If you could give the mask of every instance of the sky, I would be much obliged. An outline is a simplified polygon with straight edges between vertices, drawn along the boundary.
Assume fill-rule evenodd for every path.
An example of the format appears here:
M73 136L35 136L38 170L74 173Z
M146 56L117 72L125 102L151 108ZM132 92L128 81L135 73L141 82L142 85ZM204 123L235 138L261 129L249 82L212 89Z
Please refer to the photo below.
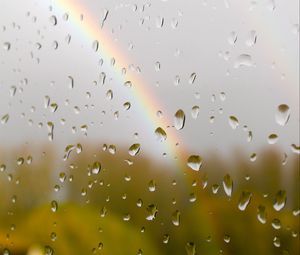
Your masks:
M0 114L2 120L0 126L0 146L18 146L26 144L33 146L43 143L55 144L62 149L67 145L81 141L129 147L133 143L140 143L142 152L160 158L164 152L172 158L179 153L188 154L200 154L210 150L226 153L240 147L250 154L262 148L279 148L283 153L292 154L291 144L299 145L299 0L240 1L236 0L214 1L181 1L177 0L135 1L86 1L75 0L33 1L1 0L0 5ZM278 106L283 104L289 107L289 119L285 125L279 125L275 117L278 112ZM178 131L174 125L174 115L181 108L185 114L184 127ZM166 132L167 138L161 142L154 132L159 126ZM229 123L230 115L238 119L238 126L234 129ZM53 140L49 142L49 122L54 123ZM276 134L278 139L275 144L267 143L270 134ZM44 106L49 97L49 107ZM126 81L132 81L131 88Z

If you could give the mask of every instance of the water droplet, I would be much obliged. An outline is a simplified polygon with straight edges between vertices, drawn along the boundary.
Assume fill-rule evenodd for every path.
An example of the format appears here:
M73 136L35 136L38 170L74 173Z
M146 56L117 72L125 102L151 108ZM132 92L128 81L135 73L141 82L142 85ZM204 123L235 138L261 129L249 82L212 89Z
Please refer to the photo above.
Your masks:
M276 195L275 197L275 201L274 202L273 207L276 211L280 211L285 206L287 197L286 196L286 192L283 190L279 190Z
M130 81L126 81L124 84L125 87L130 88L132 87L132 82Z
M275 236L273 240L273 242L274 246L278 248L279 247L281 246L281 242L279 237L277 236Z
M53 212L57 212L58 208L58 204L54 199L51 203L51 211Z
M229 243L231 239L232 238L228 235L224 235L224 239L223 239L225 243Z
M184 126L185 122L185 114L183 110L179 109L175 114L174 121L174 125L177 130L181 130Z
M236 42L238 38L237 32L233 31L229 34L229 35L227 39L227 40L230 45L234 45Z
M295 144L291 144L291 149L293 153L300 154L300 146L298 146Z
M249 204L251 200L252 194L251 192L243 191L239 199L238 206L239 210L244 211L247 207Z
M268 137L268 142L269 144L273 144L277 143L278 139L278 136L275 134L270 134Z
M158 71L156 72L160 71L161 66L160 62L157 61L155 64L155 71Z
M123 215L123 221L129 221L131 217L129 213L127 213Z
M140 149L140 144L136 143L137 144L132 144L129 149L128 152L131 156L135 156L139 153Z
M273 219L271 224L273 228L277 230L281 228L281 221L279 219L275 218L276 219Z
M150 182L148 184L148 188L150 192L154 192L156 189L156 184L154 180L150 180Z
M263 224L265 224L267 220L267 217L266 210L265 206L261 205L259 205L257 211L257 219Z
M151 204L147 206L146 211L147 209L147 214L146 219L149 221L151 221L155 219L157 215L158 211L157 207L153 204Z
M164 24L164 18L160 16L157 16L156 19L156 27L158 28L162 28Z
M245 43L247 43L245 44L249 47L251 47L255 45L257 40L257 36L256 31L252 30L249 32L248 38Z
M2 116L1 120L1 124L6 124L8 122L9 118L9 114L6 114Z
M229 123L232 129L236 129L239 125L239 123L238 119L234 116L230 116L229 119Z
M290 110L289 106L285 104L282 104L277 107L277 111L275 117L276 122L281 126L285 126L289 120L290 116Z
M123 104L124 110L129 110L131 106L131 103L130 102L126 102Z
M229 174L226 174L223 179L223 187L225 192L227 196L231 197L232 193L233 186L233 182Z
M93 51L97 52L99 47L99 43L96 39L94 42L93 40L92 47Z
M191 168L191 169L195 171L199 171L202 165L202 158L198 155L193 155L189 156L189 157L187 161L187 166Z
M68 80L69 88L72 89L74 88L74 80L72 76L68 76Z
M194 243L192 242L188 242L185 246L186 251L187 255L196 255L196 247Z
M166 244L169 242L170 236L167 234L166 233L163 237L163 243Z
M166 140L167 139L167 135L165 131L160 127L158 127L155 131L155 133L157 140L161 141L161 142Z
M114 145L109 145L108 149L109 153L114 154L116 153L116 146Z
M197 76L196 73L192 73L190 76L189 80L189 84L194 84L195 81Z
M3 45L3 49L7 51L9 51L11 47L11 44L8 42L4 42Z
M247 54L243 54L239 55L236 59L236 60L234 64L234 68L245 67L250 67L254 65L253 61L252 63L252 59L251 55Z
M180 213L177 209L172 215L172 222L174 226L179 226L180 224Z
M106 93L106 97L108 100L112 100L113 98L113 91L112 90L108 90Z
M96 175L100 172L101 168L101 163L99 162L94 162L92 166L92 168L91 172Z
M57 108L58 110L58 105L55 103L51 103L50 105L50 109L52 113L56 112Z
M50 16L49 21L51 25L56 26L57 24L57 19L55 15L51 15L53 16Z
M191 111L191 115L193 119L197 119L197 118L199 114L200 109L199 106L193 106Z

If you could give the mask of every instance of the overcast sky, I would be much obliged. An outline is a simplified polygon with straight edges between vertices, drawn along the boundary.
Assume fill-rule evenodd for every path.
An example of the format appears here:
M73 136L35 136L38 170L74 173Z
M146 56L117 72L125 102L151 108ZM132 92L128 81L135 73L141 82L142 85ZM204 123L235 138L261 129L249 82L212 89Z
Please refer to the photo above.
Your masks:
M47 122L54 122L54 139L51 143L64 148L67 144L82 140L126 146L139 142L144 152L159 156L163 152L169 153L178 141L180 149L192 153L201 153L210 149L216 149L224 153L237 146L243 147L246 151L253 152L262 147L278 146L283 152L291 153L290 144L299 144L299 0L282 0L246 1L232 0L218 1L180 0L132 1L83 1L75 0L66 5L64 0L46 1L34 1L0 0L0 117L4 117L0 126L0 146L28 144L35 145L48 140ZM147 112L140 103L141 99L130 89L123 86L124 82L116 69L120 55L115 51L108 51L102 48L102 39L123 54L127 70L136 74L142 82L137 86L146 86L151 93L147 101L158 103L147 104ZM186 114L185 128L178 131L173 127L162 126L167 133L172 132L173 136L168 137L166 142L158 142L154 133L156 122L172 126L175 112L181 108ZM275 117L278 107L281 103L289 106L290 117L286 125L282 126L277 123ZM87 19L95 21L105 38L93 38L96 34L87 32L85 23ZM53 114L50 107L44 108L45 96L49 96L50 103L59 105ZM234 130L229 123L229 116L236 116L240 125ZM278 134L276 146L268 144L269 134ZM198 119L193 119L191 113L194 106L199 106ZM99 74L106 73L105 85L100 84ZM92 46L95 39L99 40L99 50L95 52ZM194 83L190 84L189 80L192 73L197 74ZM74 21L81 13L83 18L80 24ZM79 128L87 124L87 136ZM252 142L246 141L250 130L253 135ZM124 102L130 102L130 109L124 110ZM70 75L73 79L74 88L70 89ZM116 59L115 67L111 65L111 57ZM6 114L10 115L8 121L4 123ZM161 111L163 116L157 117L157 111ZM109 90L114 94L109 101ZM74 12L74 5L79 6L78 11ZM77 127L77 132L72 132L72 127ZM247 130L243 129L244 124L248 126ZM66 12L70 17L66 21ZM100 64L102 57L105 63ZM116 111L119 116L116 121ZM65 120L64 126L61 119Z

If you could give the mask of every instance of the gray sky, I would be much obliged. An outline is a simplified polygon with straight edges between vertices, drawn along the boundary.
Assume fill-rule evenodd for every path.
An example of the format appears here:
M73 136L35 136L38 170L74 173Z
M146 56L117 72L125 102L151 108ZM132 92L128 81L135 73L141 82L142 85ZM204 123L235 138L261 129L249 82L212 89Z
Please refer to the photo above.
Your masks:
M180 149L192 153L202 153L210 149L226 152L238 145L250 153L268 145L268 135L275 133L279 138L277 144L283 152L291 153L290 144L299 144L299 0L285 1L281 0L251 1L227 0L223 1L137 1L71 1L67 8L62 7L63 0L49 1L34 1L0 0L0 117L9 114L9 120L4 124L0 124L0 145L38 144L48 140L47 122L52 121L54 125L54 143L63 148L67 144L82 140L126 146L137 142L141 144L143 152L158 156L163 152L171 153L171 148L178 140ZM124 88L123 81L109 62L114 57L118 66L119 53L101 48L103 39L125 56L126 67L140 68L141 73L137 74L143 82L137 86L147 86L152 95L148 100L159 104L147 104L148 112L139 103L145 100L133 93L133 89ZM166 143L158 142L154 134L156 121L173 126L173 116L178 109L182 109L186 115L185 127L177 132L174 127L161 126L167 131L175 134L176 140L168 136ZM94 17L100 31L105 9L108 13L102 29L105 38L93 38L95 34L87 32L85 21L86 17ZM278 125L274 119L279 104L287 104L290 109L290 118L285 126ZM44 107L44 96L50 96L50 103L56 103L59 107L54 113ZM227 121L232 114L239 120L238 128L233 130ZM199 115L196 120L191 117L192 106L199 106ZM248 131L242 130L245 124L253 134L253 141L247 142ZM104 85L99 84L100 72L106 72L106 81ZM92 44L95 39L99 40L99 52L93 52ZM73 15L84 14L81 24L75 23ZM80 129L82 125L88 125L87 138ZM69 75L74 78L74 89L69 88ZM190 85L189 80L192 73L197 75L194 83ZM107 93L110 89L113 93L113 100L108 100ZM132 108L124 110L124 102L130 102ZM73 12L75 3L80 7L81 12ZM70 17L66 22L63 18L64 13L69 13ZM57 18L57 25L53 26L52 14ZM156 115L156 111L162 111L162 121ZM10 97L13 87L17 88L15 95ZM80 107L80 112L75 114L74 107ZM156 69L156 62L160 62L160 71ZM105 59L103 65L98 64L101 58ZM225 93L227 99L221 98L220 93ZM114 114L117 110L119 114L117 121ZM75 125L77 133L71 132ZM61 119L65 119L65 124L61 125ZM65 39L70 35L70 43ZM213 115L215 121L209 121ZM38 123L44 123L40 129ZM138 138L133 137L137 131Z

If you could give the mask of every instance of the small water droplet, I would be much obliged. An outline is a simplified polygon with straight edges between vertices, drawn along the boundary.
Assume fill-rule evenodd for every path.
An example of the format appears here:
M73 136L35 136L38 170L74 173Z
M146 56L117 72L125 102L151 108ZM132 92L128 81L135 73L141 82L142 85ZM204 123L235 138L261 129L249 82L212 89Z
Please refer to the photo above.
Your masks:
M236 59L236 60L234 64L234 68L245 67L250 67L254 65L253 61L252 63L252 59L251 55L247 54L243 54L239 55Z
M239 210L244 211L247 207L249 204L251 200L252 194L251 192L243 191L241 194L240 198L239 199L238 206Z
M289 106L285 104L282 104L277 107L277 111L275 117L276 122L281 126L285 126L289 120L290 116L290 110Z
M101 163L99 162L94 162L92 166L92 168L91 172L96 175L100 172L101 168Z
M185 114L183 110L179 109L175 114L174 121L174 125L177 130L181 130L184 126L185 122Z
M187 160L187 166L191 168L191 169L195 171L199 171L202 165L202 158L198 155L191 155Z
M232 129L236 129L239 125L239 123L238 119L234 116L230 116L229 119L229 123Z
M56 26L57 24L57 19L55 15L51 15L53 16L50 16L49 21L51 25Z
M128 152L131 156L135 156L139 153L140 149L140 144L136 143L137 144L132 144L129 149Z
M191 111L191 115L193 119L197 119L197 118L199 114L200 109L199 106L193 106Z
M265 224L267 220L267 217L266 210L265 206L261 205L259 205L257 211L257 219L263 224Z
M180 213L177 209L172 215L172 222L174 226L179 226L180 224Z
M154 134L155 133L157 140L161 141L161 142L166 140L167 139L167 135L165 131L160 127L159 127L155 130Z
M147 206L146 211L147 209L147 214L146 218L148 221L152 221L156 218L158 211L157 207L155 206L157 205L151 204Z
M284 205L285 207L287 197L286 196L286 192L283 190L279 190L276 195L275 198L274 205L273 203L273 208L277 211L279 211L284 208Z
M225 192L227 196L231 197L232 193L233 186L233 182L229 174L226 174L223 179L223 187Z
M188 242L185 246L186 251L187 255L196 255L196 244L195 246L194 242Z
M53 200L51 203L51 211L53 212L57 212L58 208L58 204L57 201Z
M11 44L8 42L4 42L3 45L3 49L7 51L9 51L11 47Z
M272 145L273 144L277 143L278 139L278 136L275 134L270 134L268 137L268 143Z

